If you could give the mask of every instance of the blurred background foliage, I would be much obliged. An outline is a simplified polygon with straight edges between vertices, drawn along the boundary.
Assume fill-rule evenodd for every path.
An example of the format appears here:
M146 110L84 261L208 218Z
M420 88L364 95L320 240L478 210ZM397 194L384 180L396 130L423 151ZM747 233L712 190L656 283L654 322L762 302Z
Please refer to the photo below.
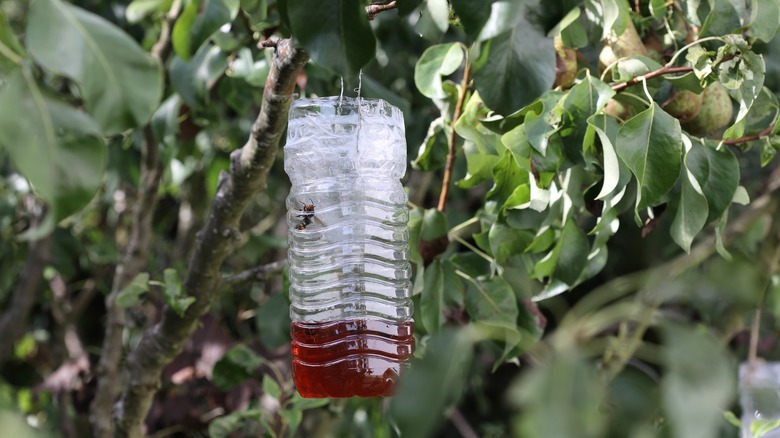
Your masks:
M95 119L66 127L80 147L95 142L89 160L57 162L18 138L0 137L0 308L7 312L32 244L24 236L51 234L51 252L33 308L0 371L0 427L7 436L89 436L87 412L95 391L94 372L103 338L106 296L129 237L130 212L137 199L145 121L157 140L164 170L144 281L122 293L128 313L122 341L127 352L158 317L161 306L187 298L166 295L184 274L197 230L202 226L221 171L229 169L229 154L244 144L261 104L274 49L257 48L266 38L295 36L313 57L297 79L299 97L339 95L360 96L385 99L404 111L410 166L404 181L409 193L415 280L416 358L392 399L307 400L296 394L290 376L289 321L285 270L286 249L285 200L290 187L279 155L268 177L268 190L256 195L244 214L234 250L222 268L227 275L271 263L265 277L220 295L181 356L169 365L146 423L151 436L354 436L693 437L740 436L723 414L737 412L737 363L747 358L754 318L761 316L756 353L768 360L779 360L780 284L777 274L779 234L772 186L780 85L780 1L662 1L585 0L531 1L402 0L369 22L361 12L368 1L191 0L75 1L69 4L114 24L146 51L154 49L169 11L179 9L172 33L172 50L157 80L153 68L145 78L128 71L119 87L138 91L138 100L116 97L130 108L124 116L111 116L92 106L88 78L73 72L73 58L46 45L56 41L56 15L64 3L53 0L0 2L0 126L34 130L36 121L16 112L10 88L24 84ZM687 195L685 173L665 189L643 188L616 139L635 138L651 101L663 115L677 92L718 83L731 86L727 122L697 130L677 115L698 147L731 151L734 163L698 195ZM610 86L656 70L673 60L672 66L694 65L697 76L686 84L655 78L615 96ZM450 137L456 152L446 210L437 211ZM677 155L655 157L661 168L680 167L679 122L654 115L665 133L677 130ZM339 17L354 17L328 48L317 43L336 31L316 24L338 22ZM626 190L625 198L596 196L609 179ZM614 170L607 167L604 149L611 140L618 153ZM690 227L676 222L679 210L699 212ZM656 198L634 211L637 190ZM716 217L708 217L708 206L726 196ZM624 48L626 31L639 39L639 46ZM760 73L764 82L748 93L744 87ZM649 149L664 147L663 140L648 133ZM72 354L74 342L88 354L86 363ZM716 39L680 51L699 36ZM740 188L721 187L736 174ZM44 200L47 204L49 222L40 223ZM720 67L732 60L745 61L729 70ZM37 180L25 168L48 172ZM724 47L731 51L725 60L715 56ZM153 107L141 109L146 94Z

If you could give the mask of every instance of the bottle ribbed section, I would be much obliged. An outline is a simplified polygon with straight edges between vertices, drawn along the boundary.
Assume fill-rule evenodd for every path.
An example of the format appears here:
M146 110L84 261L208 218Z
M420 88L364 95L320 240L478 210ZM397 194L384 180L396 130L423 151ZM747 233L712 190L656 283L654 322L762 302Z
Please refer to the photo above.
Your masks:
M339 98L297 100L291 107L284 166L293 184L287 200L288 254L295 382L303 396L332 397L390 395L393 383L413 351L411 287L407 196L400 182L406 167L406 147L402 114L398 109L381 100L344 98L339 106ZM324 386L323 381L334 382Z

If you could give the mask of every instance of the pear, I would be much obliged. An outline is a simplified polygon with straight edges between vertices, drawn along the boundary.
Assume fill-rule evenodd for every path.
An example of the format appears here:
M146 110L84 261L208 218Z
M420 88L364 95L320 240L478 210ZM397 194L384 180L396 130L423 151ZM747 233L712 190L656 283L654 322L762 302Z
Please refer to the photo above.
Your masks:
M733 111L732 102L724 86L720 82L715 82L705 89L701 94L701 108L697 115L689 121L682 124L682 128L689 133L693 135L703 135L720 130L727 126L731 119Z
M697 94L687 90L683 90L674 94L672 98L664 106L665 111L677 119L682 123L690 122L698 115L702 107L703 93Z
M570 48L565 47L560 36L556 36L554 39L554 45L556 52L556 73L555 86L562 86L565 88L571 85L574 81L577 75L578 65L576 51Z

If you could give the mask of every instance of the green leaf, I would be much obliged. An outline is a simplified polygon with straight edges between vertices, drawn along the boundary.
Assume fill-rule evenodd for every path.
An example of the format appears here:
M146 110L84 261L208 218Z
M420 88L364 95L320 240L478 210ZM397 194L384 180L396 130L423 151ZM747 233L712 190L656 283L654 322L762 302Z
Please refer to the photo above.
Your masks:
M485 152L480 150L477 145L471 142L466 142L463 146L464 154L466 158L467 169L467 173L466 177L458 182L458 186L465 189L475 186L481 182L491 178L493 173L493 169L500 159L498 155Z
M697 330L668 322L662 325L664 342L663 359L666 366L666 372L661 384L663 407L671 427L672 436L691 438L709 438L717 435L719 424L722 420L721 412L731 404L736 373L730 360L719 341L707 333L703 327Z
M422 227L420 235L420 239L423 241L431 241L446 236L448 231L446 216L440 211L434 208L425 210L422 222Z
M560 133L564 142L564 151L569 151L566 155L572 162L582 162L582 147L588 132L588 119L603 109L606 104L615 94L610 86L597 78L587 75L581 82L573 87L563 101L562 127Z
M460 0L452 0L452 7L460 20L467 37L472 41L476 40L482 30L483 27L487 22L491 15L491 6L494 2L486 1Z
M45 95L38 87L31 73L25 68L16 70L8 79L5 86L0 89L0 108L7 109L0 112L0 148L4 149L16 167L33 185L37 193L48 202L50 210L43 224L37 229L28 231L27 238L33 238L48 234L57 222L84 207L102 184L103 172L106 160L106 149L98 125L84 113L60 101Z
M628 183L630 179L630 172L624 163L618 158L615 146L616 144L618 131L620 127L618 123L613 119L603 114L595 114L587 120L588 124L594 129L599 138L601 144L603 176L602 187L595 199L602 200L615 193L623 189Z
M230 68L228 72L231 77L242 78L251 85L258 87L263 87L266 82L270 69L269 63L261 54L259 59L254 60L251 49L245 47L238 50L238 56L230 64Z
M559 131L561 123L561 112L558 106L563 98L565 102L565 94L553 91L548 91L540 97L541 108L538 112L532 109L528 111L525 117L524 129L528 140L536 151L538 151L541 156L545 156L547 152L547 147L551 136Z
M738 417L732 412L730 411L725 411L723 414L725 419L731 424L736 427L740 429L742 428L742 424Z
M240 4L240 0L190 0L179 19L175 23L172 36L172 43L177 56L187 61L224 25L233 21L237 15Z
M239 430L248 419L259 421L263 418L263 412L259 409L254 409L252 410L239 411L231 412L230 414L217 418L211 421L208 426L208 436L211 438L227 438L235 431Z
M125 10L125 17L129 23L133 24L141 21L147 16L156 12L164 12L171 8L170 7L173 0L133 0L127 7Z
M768 42L772 40L780 27L780 0L750 0L751 18L750 26L753 37Z
M523 253L535 238L534 233L529 230L516 230L503 223L495 222L491 227L488 234L491 252L498 263L503 263L511 257Z
M686 167L694 175L707 199L709 210L707 223L720 218L730 205L738 187L740 178L740 167L737 159L731 150L725 147L717 149L694 141L691 150L686 153Z
M155 136L159 141L161 153L161 162L168 164L172 160L178 142L179 120L182 107L182 101L179 95L173 93L169 98L164 101L153 115L150 123Z
M442 330L428 340L424 357L407 369L399 383L397 394L389 400L389 407L390 418L400 431L400 436L429 436L437 424L443 417L444 410L459 398L462 392L473 353L472 344L468 331Z
M501 160L497 163L493 169L493 175L494 185L486 195L486 199L494 201L502 208L506 207L506 203L514 192L518 186L529 183L529 174L519 166L509 151L505 151Z
M227 56L217 46L205 45L188 63L177 57L171 61L170 70L171 85L190 109L201 109L209 103L209 84L224 73L228 66Z
M282 390L276 380L269 375L265 375L263 378L262 385L264 393L278 400L280 399L282 394Z
M544 258L537 262L534 272L536 277L540 279L547 277L558 280L569 286L573 286L579 278L586 265L590 249L587 236L575 222L570 220L566 222L554 247ZM550 297L546 295L545 299Z
M140 303L140 296L148 291L149 274L147 272L143 272L136 275L131 282L120 291L117 295L114 303L117 307L122 308L132 307Z
M268 300L256 309L256 315L255 319L258 335L263 345L270 350L273 351L290 342L290 320L289 304L284 294L278 293L272 295Z
M780 419L758 419L751 422L750 427L751 436L754 438L759 438L776 429L780 426Z
M502 278L497 276L487 279L476 279L470 278L467 284L465 307L472 321L495 321L515 324L519 312L517 302L516 296L511 286Z
M164 270L165 287L163 296L166 304L172 308L179 316L183 316L187 308L195 301L195 297L184 295L183 297L183 286L177 271L174 269L169 268Z
M637 180L639 188L635 210L637 218L639 210L645 207L655 205L669 192L679 178L681 166L681 130L679 121L661 109L657 104L653 103L651 107L627 121L619 130L616 147L618 155L627 165Z
M0 75L9 72L17 67L27 55L24 49L13 32L8 24L6 15L0 10Z
M489 39L516 28L524 23L526 18L536 18L533 14L534 8L539 8L538 1L534 0L492 0L494 1L476 2L469 3L481 4L487 3L491 13L476 39L478 41L483 41Z
M430 334L438 332L445 322L444 311L445 307L444 302L444 275L443 262L437 259L425 268L424 277L424 287L420 301L420 318L426 331Z
M718 36L732 33L742 26L742 19L745 15L745 2L742 0L708 0L701 2L697 12L699 19L702 23L700 31L700 37L704 37L713 35Z
M161 99L163 78L160 66L129 36L113 24L98 16L60 0L36 0L31 3L26 30L26 40L28 49L36 62L48 70L68 77L78 84L86 104L86 110L101 127L104 134L110 135L145 124L151 116Z
M189 61L192 55L192 42L190 34L193 25L196 21L201 4L201 0L189 0L174 24L171 38L174 51L182 60Z
M474 62L474 84L487 105L500 114L508 115L539 97L552 86L555 78L555 52L552 39L547 37L538 29L523 19L522 23L508 31L502 33L481 43L479 59Z
M420 57L415 67L414 78L415 84L420 92L427 97L443 99L448 96L442 88L442 76L446 76L455 72L461 65L465 56L465 47L460 43L454 43L435 45L428 48Z
M316 408L326 406L330 403L330 399L326 398L304 398L296 391L293 395L289 405L293 406L295 409L303 411Z
M484 125L481 121L489 116L490 111L484 104L478 92L474 92L464 105L461 115L455 124L455 131L461 137L473 143L482 151L493 154L497 154L502 148L499 135Z
M219 388L225 390L229 390L251 377L256 369L260 367L264 362L263 358L259 356L246 346L240 344L230 349L214 366L212 376L212 382Z
M625 31L629 17L629 7L626 0L601 0L601 3L603 15L603 29L602 40L607 39L613 31L618 37Z
M707 200L697 179L688 167L687 160L692 146L690 140L685 136L683 141L686 145L685 164L682 174L682 187L676 214L671 227L670 233L674 241L683 249L688 253L694 238L706 225L709 212L709 208Z
M411 262L415 264L422 264L423 262L422 258L419 252L420 241L420 237L422 229L423 217L423 210L417 207L410 210L409 215L409 235L410 257Z
M595 438L604 436L607 419L601 407L604 406L604 386L588 362L575 351L567 350L556 354L546 363L533 369L520 380L511 386L508 395L510 401L522 408L521 414L514 424L515 436L540 437L562 437Z
M408 15L414 11L422 2L422 0L397 0L397 7L399 15L404 16Z
M362 3L358 0L334 0L326 2L318 0L286 0L287 8L292 33L311 56L316 63L343 76L352 76L374 57L376 44L374 35L369 25Z
M449 5L447 0L426 0L420 12L420 17L415 26L415 31L424 38L431 41L438 41L446 32L449 26Z

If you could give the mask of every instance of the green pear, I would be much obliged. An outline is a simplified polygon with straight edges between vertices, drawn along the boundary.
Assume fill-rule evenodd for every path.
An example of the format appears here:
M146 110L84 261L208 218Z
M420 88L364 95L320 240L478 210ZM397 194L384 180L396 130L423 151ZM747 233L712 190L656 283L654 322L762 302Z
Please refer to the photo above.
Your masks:
M555 86L559 86L567 87L571 85L576 78L578 69L577 56L576 51L570 48L565 47L560 36L556 36L554 39L554 45L556 52L556 73Z
M682 128L689 133L693 135L703 135L720 130L727 126L732 117L733 111L732 102L724 86L720 82L715 82L705 89L701 94L701 108L697 115L689 121L682 124Z
M665 111L674 117L678 119L682 124L693 120L699 113L702 107L703 94L697 94L687 90L683 90L674 94L672 98L664 106Z

